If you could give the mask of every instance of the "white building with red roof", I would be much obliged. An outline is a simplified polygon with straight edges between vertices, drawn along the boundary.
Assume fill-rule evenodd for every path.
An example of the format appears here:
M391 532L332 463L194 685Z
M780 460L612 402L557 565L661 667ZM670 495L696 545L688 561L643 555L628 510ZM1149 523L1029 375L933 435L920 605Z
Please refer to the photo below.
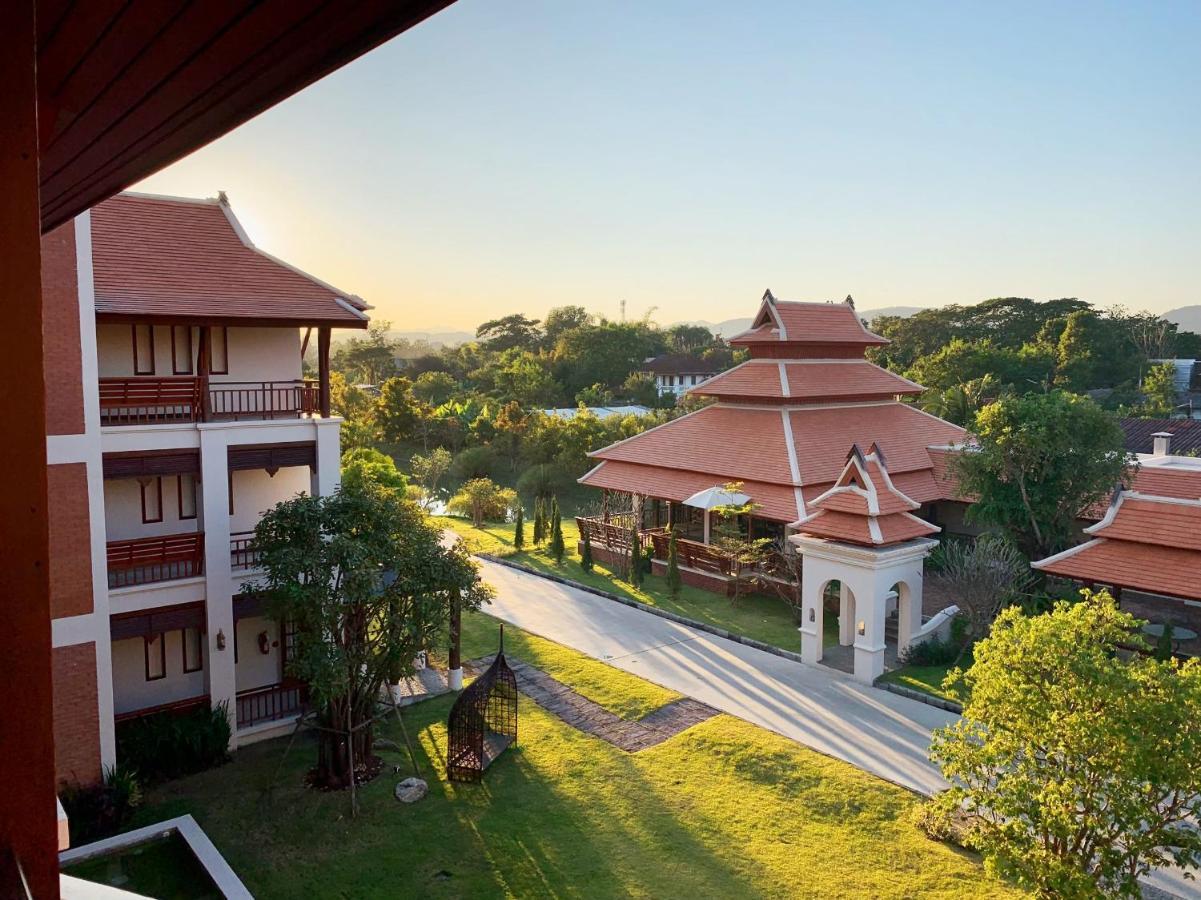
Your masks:
M79 360L57 372L52 385L72 413L49 425L51 540L72 541L72 553L53 554L50 573L54 649L56 764L59 781L93 783L116 759L116 734L122 723L145 715L208 706L228 709L235 746L285 727L298 713L304 689L284 675L290 635L245 588L257 575L250 537L264 510L298 493L327 494L339 485L340 420L329 413L330 329L368 326L364 301L262 251L250 241L225 198L189 199L128 193L116 195L43 239L43 274L73 313L51 323L64 360ZM318 350L318 377L305 378L302 357L310 343ZM68 571L54 560L77 561Z

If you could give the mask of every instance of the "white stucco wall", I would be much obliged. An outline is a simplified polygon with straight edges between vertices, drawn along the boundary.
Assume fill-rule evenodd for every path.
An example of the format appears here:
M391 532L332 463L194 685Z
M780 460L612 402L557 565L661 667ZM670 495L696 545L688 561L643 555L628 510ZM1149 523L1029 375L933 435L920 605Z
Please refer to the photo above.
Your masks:
M236 690L241 691L276 683L281 680L281 648L278 644L280 639L278 623L264 616L240 619L236 624L238 644L238 658L236 666ZM264 654L260 651L258 635L265 631L269 637L268 653Z
M228 360L229 374L210 376L213 383L225 381L287 381L301 378L300 333L297 328L227 328ZM102 324L97 326L97 346L100 377L127 377L135 375L131 326L127 324ZM155 375L168 376L173 374L171 351L171 330L168 325L154 326L155 350ZM193 372L198 344L197 329L193 328L192 340Z
M104 480L106 536L109 541L175 534L194 533L200 530L199 522L203 513L200 509L200 491L197 485L197 517L192 519L179 519L178 476L162 476L162 523L142 523L141 489L139 481L133 478L109 479Z
M230 532L252 531L264 513L280 502L291 498L302 492L309 493L311 486L311 475L308 466L280 468L272 478L265 470L240 470L233 472L233 512L230 518Z
M184 674L183 669L183 657L182 630L166 633L166 678L146 681L144 641L141 637L115 641L111 643L114 702L115 713L119 714L202 695L206 692L208 661L207 650L202 647L205 663L200 671Z

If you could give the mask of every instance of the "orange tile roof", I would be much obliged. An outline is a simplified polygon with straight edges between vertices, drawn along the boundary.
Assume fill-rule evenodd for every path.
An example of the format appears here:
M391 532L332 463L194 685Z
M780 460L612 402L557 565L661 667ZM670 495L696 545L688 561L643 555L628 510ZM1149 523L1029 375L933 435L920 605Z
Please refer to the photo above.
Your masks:
M855 310L847 303L779 301L765 298L749 330L730 338L730 343L738 345L772 342L861 345L865 347L884 345L890 341L868 331L862 324Z
M702 385L692 389L691 393L728 399L805 401L863 399L884 399L899 395L918 394L924 390L921 386L862 359L793 361L757 358L749 360L710 379Z
M1103 518L1085 530L1093 538L1086 543L1033 564L1035 568L1068 578L1132 588L1163 594L1201 599L1201 499L1195 500L1150 496L1124 490L1117 495Z
M1181 598L1201 600L1201 552L1153 544L1097 538L1064 553L1033 564L1035 568L1073 580L1118 586Z
M920 505L896 489L889 475L887 459L877 446L873 445L866 455L853 445L834 487L807 502L811 513L799 522L799 532L817 537L873 546L884 546L934 534L941 529L911 514Z
M1161 466L1157 465L1145 465L1140 467L1133 478L1132 489L1142 494L1189 499L1201 499L1201 467L1178 465Z
M99 315L196 319L264 320L302 324L320 323L343 327L367 327L367 317L358 311L368 308L358 297L338 290L256 249L246 238L224 201L163 198L125 193L106 200L91 211L96 310Z
M604 461L580 479L580 483L594 487L658 497L680 502L700 491L725 482L710 475L625 462ZM793 522L799 517L796 492L792 487L744 480L742 489L758 507L754 515L780 522Z

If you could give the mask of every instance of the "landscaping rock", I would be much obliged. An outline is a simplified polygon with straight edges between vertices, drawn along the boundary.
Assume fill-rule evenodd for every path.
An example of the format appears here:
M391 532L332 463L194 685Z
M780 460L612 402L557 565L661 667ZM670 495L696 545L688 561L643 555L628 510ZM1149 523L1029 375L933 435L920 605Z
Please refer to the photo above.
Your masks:
M396 785L395 792L396 799L405 803L414 803L424 798L428 792L428 785L424 780L414 777L410 777L401 781Z

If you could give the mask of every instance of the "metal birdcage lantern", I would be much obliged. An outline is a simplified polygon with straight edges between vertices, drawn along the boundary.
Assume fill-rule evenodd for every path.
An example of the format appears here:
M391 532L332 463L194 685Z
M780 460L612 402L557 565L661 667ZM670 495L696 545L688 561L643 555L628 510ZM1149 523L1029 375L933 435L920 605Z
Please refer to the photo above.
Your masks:
M450 711L448 734L447 773L450 781L479 782L483 771L506 749L517 740L517 685L515 676L505 660L503 648L503 627L502 625L498 653L488 669L463 690Z

